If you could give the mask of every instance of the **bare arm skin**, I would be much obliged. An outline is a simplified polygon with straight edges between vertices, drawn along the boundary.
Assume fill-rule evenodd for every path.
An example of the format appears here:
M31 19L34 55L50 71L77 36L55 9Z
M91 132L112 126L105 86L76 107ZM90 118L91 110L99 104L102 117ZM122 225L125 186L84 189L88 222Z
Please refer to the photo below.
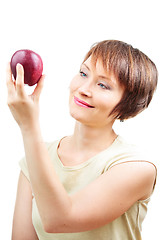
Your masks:
M17 193L16 201L15 206L13 221L12 234L12 240L38 240L35 230L32 223L32 194L31 187L29 182L22 172L21 172L19 177Z
M138 200L147 198L151 194L156 172L155 168L152 164L145 162L137 162L125 163L117 165L112 168L82 190L71 196L68 195L60 181L55 171L42 138L38 117L38 103L43 81L40 80L31 98L27 96L24 90L23 75L23 68L18 66L17 71L18 73L16 83L12 83L10 70L8 70L7 84L8 88L8 104L13 115L20 127L23 139L26 157L31 184L35 197L37 205L45 231L52 233L65 232L77 232L89 230L99 227L112 221L120 216L126 211Z

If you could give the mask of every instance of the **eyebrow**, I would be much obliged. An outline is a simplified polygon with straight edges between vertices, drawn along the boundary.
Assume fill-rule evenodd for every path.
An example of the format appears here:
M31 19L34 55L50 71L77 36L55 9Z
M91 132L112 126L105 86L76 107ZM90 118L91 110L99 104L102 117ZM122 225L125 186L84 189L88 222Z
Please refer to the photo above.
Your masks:
M84 65L90 72L90 68L84 63L82 63L81 66L83 66Z
M110 81L111 83L115 85L114 81L110 78L106 76L100 75L97 76L101 78L102 78L102 79ZM82 63L81 66L82 68L83 64L89 71L91 71L89 67L84 63Z

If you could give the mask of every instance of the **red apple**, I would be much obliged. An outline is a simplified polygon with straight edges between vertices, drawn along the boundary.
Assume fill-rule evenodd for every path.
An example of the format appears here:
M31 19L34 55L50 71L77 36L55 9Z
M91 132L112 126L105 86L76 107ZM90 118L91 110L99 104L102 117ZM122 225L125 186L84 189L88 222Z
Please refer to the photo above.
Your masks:
M41 57L36 53L32 51L27 49L22 49L24 50L19 50L14 53L11 59L11 70L15 80L16 78L16 67L17 63L19 63L23 66L24 70L24 83L30 85L28 86L32 86L37 83L42 75L43 67L43 63Z

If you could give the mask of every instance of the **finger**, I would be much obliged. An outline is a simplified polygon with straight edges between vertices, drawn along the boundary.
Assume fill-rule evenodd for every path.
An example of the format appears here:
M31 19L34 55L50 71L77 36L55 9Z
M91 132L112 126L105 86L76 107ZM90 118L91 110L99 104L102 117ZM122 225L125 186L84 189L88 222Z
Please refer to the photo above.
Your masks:
M16 66L17 75L16 80L16 86L17 94L23 96L25 95L24 82L24 70L22 65L18 63Z
M10 64L10 62L8 62L6 70L6 82L8 93L9 94L13 94L15 91L15 87L14 83L12 79L12 74Z
M32 95L34 96L34 99L39 100L41 92L42 92L43 87L44 83L45 75L42 75L39 81L38 82L36 87Z

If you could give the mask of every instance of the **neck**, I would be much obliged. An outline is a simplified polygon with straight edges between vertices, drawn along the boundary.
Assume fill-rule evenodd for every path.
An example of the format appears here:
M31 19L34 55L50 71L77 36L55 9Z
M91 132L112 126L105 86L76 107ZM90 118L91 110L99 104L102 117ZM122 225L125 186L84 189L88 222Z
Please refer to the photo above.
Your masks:
M113 142L117 136L112 128L113 123L111 126L106 126L102 128L95 128L84 125L79 122L76 122L73 136L72 137L72 143L77 150L80 151L91 151L89 150L96 151L100 151L110 146Z

